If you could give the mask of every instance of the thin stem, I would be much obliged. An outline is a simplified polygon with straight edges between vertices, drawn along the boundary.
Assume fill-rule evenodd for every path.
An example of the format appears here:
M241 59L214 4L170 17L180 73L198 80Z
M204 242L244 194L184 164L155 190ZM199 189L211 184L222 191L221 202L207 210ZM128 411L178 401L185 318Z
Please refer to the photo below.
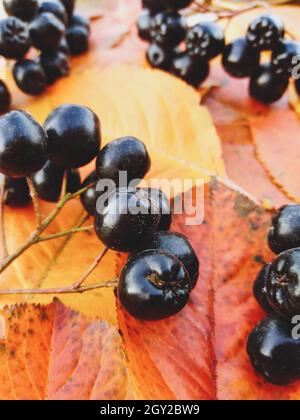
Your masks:
M38 195L32 181L30 177L28 177L27 180L30 190L30 192L33 202L35 213L37 226L39 227L40 226L42 222L42 218L40 208L39 200Z
M47 241L63 237L71 235L82 232L88 232L95 228L94 227L93 225L89 225L91 226L82 227L78 226L68 230L54 234L43 236L39 237L36 241L36 243L44 242Z
M1 240L3 252L3 257L6 258L8 254L7 244L6 239L5 231L4 216L4 207L5 191L6 177L4 176L1 186L0 193L0 222Z
M40 289L0 289L0 295L39 295L37 294L49 295L68 294L83 293L89 291L106 288L116 287L118 283L118 278L102 283L83 286L79 287L75 289L73 285L62 288Z
M67 191L67 184L68 176L68 172L67 170L65 171L64 172L62 186L61 194L60 199L61 199L66 195Z
M105 256L109 249L108 247L105 247L99 254L94 261L87 271L79 280L73 284L73 288L74 290L78 290L82 285L84 282L91 274L96 268L102 260L104 256Z

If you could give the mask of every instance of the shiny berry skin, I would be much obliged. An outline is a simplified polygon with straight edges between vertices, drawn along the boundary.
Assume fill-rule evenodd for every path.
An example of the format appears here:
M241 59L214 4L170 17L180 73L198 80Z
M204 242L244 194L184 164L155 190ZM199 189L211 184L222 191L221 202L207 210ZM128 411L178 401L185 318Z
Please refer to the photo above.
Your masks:
M153 13L157 13L165 10L166 8L166 6L164 0L142 0L142 5L144 9L148 9Z
M64 176L65 172L63 168L56 167L54 164L49 161L47 161L43 168L32 176L31 178L36 191L39 197L40 198L45 201L54 203L59 201L61 195ZM78 170L68 170L67 179L67 192L72 193L79 191L81 183L79 174Z
M156 229L160 221L160 215L158 209L152 211L153 205L148 194L142 190L118 189L110 194L105 203L107 205L99 205L100 198L97 202L97 209L95 215L95 231L101 241L112 250L123 252L131 252L141 246L147 236L152 234Z
M96 189L98 178L96 172L97 171L93 171L84 181L82 184L80 189L82 189L90 185L91 185L89 189L88 189L83 193L81 195L81 200L82 204L85 209L90 215L94 216L96 209L96 203L100 193L97 192Z
M266 288L268 301L276 313L284 317L290 318L296 315L300 314L300 248L295 248L282 253L274 260L269 269L266 279Z
M300 78L298 79L296 79L295 82L295 86L297 94L300 96Z
M299 356L300 346L300 340L293 338L292 333L294 325L289 321L273 315L267 318L260 323L249 336L247 344L247 351L253 366L257 373L264 377L268 382L277 385L288 385L296 380L300 379L300 360Z
M179 13L175 12L163 12L154 16L151 22L150 35L153 43L157 44L165 48L174 48L180 44L185 38L186 34L186 29L185 20Z
M272 219L272 223L268 235L268 244L271 250L276 254L278 254L284 251L294 248L300 247L300 205L286 205L279 209Z
M255 71L250 80L250 94L252 98L262 103L266 104L270 104L277 101L282 98L288 87L289 79L286 77L279 76L273 73L270 64L263 64Z
M78 55L85 53L89 48L89 30L82 26L72 26L67 29L66 36L71 55L77 56Z
M196 286L198 280L199 274L199 266L200 268L199 260L193 248L187 238L183 235L178 233L160 232L156 232L153 234L147 236L139 249L140 251L148 249L153 249L166 252L173 255L180 260L185 267L190 276L192 288Z
M178 313L185 307L188 302L190 293L190 282L189 275L180 261L175 257L165 252L152 250L147 250L135 256L127 262L121 274L118 289L118 295L122 305L130 315L138 319L149 321L155 321L165 319Z
M272 59L272 71L278 75L282 75L287 77L291 77L293 69L298 62L299 61L294 62L294 57L300 57L300 43L295 41L289 40L283 40L278 46L274 52L273 50Z
M143 143L134 137L122 137L107 144L99 153L97 158L96 167L97 175L99 179L108 179L113 181L117 187L127 187L131 181L143 179L147 172L149 171L151 163L149 155L145 146ZM127 176L127 183L124 179L122 186L119 179L121 171L126 172ZM130 185L133 187L136 185Z
M273 313L273 309L270 304L267 295L266 282L266 278L271 264L266 264L261 270L258 275L255 281L253 289L253 293L256 300L265 312L269 313Z
M53 14L60 20L61 20L64 25L68 25L68 18L65 7L64 6L60 1L52 0L43 0L39 5L38 13L40 14L44 13L48 13L48 12Z
M32 95L38 95L42 93L46 90L48 84L46 75L41 65L37 62L30 60L25 59L16 63L13 69L13 73L14 79L16 83L20 90L27 94Z
M152 188L153 189L149 188L150 189L145 189L143 190L147 191L151 199L152 200L158 204L159 210L161 217L160 222L157 228L158 231L167 231L170 229L172 221L172 213L171 208L170 201L165 194L161 190Z
M29 50L30 46L30 40L29 36L28 25L19 19L15 17L10 17L1 21L0 22L0 54L9 59L19 59L24 57Z
M3 0L3 3L6 13L11 16L14 16L24 21L28 22L32 20L36 14L38 9L38 0Z
M262 15L254 20L250 25L248 29L246 37L247 41L251 46L259 51L272 50L277 47L277 46L282 39L284 35L284 27L283 23L279 17L272 15Z
M69 17L70 20L72 16L74 11L75 7L76 0L59 0L64 6Z
M250 46L247 42L245 38L238 38L238 39L227 45L223 53L222 62L224 68L227 73L232 76L238 78L250 77L254 72L258 69L260 61L260 53Z
M64 105L55 109L49 116L44 124L44 128L48 136L48 149L49 159L56 165L65 168L78 168L84 166L93 160L98 154L101 141L100 122L98 118L94 112L88 108L77 105Z
M0 117L0 172L8 176L16 178L25 177L29 176L42 168L46 161L47 153L47 135L41 126L35 121L31 115L24 111L13 111Z
M63 77L68 76L70 72L70 68L68 56L61 51L51 52L52 53L46 52L41 54L39 58L39 62L45 73L48 84L52 84L59 79Z
M166 5L167 8L174 10L180 10L186 8L192 4L194 0L163 0L163 1Z
M5 113L9 111L11 103L11 95L5 83L4 82L0 80L0 113Z
M30 33L30 37L33 45L38 49L43 51L52 48L56 48L60 43L65 33L65 26L60 19L51 13L47 12L39 15L32 21L29 27Z
M196 25L191 29L188 32L186 43L187 52L191 57L196 58L207 61L212 59L222 53L225 47L225 42L224 31L218 24L210 22L205 22Z
M144 9L140 15L137 23L138 33L140 38L146 41L152 42L151 41L151 37L150 33L151 23L153 16L149 10L145 9Z
M174 59L172 63L171 69L171 73L185 81L189 84L195 87L198 87L205 81L209 74L209 65L207 61L202 61L195 59L191 57L186 53L179 53Z
M26 207L32 201L28 184L26 178L16 178L6 177L5 180L4 203L6 205L13 208L17 208Z
M80 26L86 28L90 34L90 23L89 19L85 16L80 14L73 14L73 15L70 22L70 26Z
M146 58L148 62L151 67L167 71L169 71L171 67L173 56L172 52L171 52L167 49L165 49L158 45L154 44L150 44L150 45L147 50L146 54Z

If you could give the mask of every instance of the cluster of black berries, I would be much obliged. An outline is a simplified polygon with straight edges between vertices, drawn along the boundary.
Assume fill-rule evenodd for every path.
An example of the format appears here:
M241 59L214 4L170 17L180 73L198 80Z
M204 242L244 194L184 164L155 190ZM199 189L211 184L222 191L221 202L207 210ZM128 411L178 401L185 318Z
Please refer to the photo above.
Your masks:
M226 45L224 31L217 23L211 22L200 23L189 29L184 18L177 10L189 6L193 1L154 1L149 0L143 2L144 9L138 21L138 29L140 37L150 43L146 54L149 64L153 67L168 71L184 80L197 88L209 75L209 61L221 54L223 66L227 73L234 77L241 78L250 78L249 92L251 97L260 102L267 104L273 103L281 98L287 89L293 68L300 62L294 61L296 57L300 55L300 44L284 37L285 33L284 26L280 19L272 15L263 15L256 19L250 24L245 37L240 38ZM272 55L270 62L263 62L262 52L271 51ZM300 77L296 82L297 91L300 95Z
M0 55L8 59L16 60L13 70L13 75L16 83L21 90L27 94L34 95L39 95L50 85L60 78L69 74L69 55L80 55L88 49L89 41L90 27L88 19L74 12L75 0L3 0L4 8L9 16L0 22ZM7 112L10 104L10 94L2 81L0 87L0 112ZM25 58L31 47L40 51L40 55L35 59L29 59Z
M247 349L252 363L257 372L270 382L279 385L284 385L300 379L300 330L299 326L300 318L300 205L289 205L281 208L273 218L268 237L269 248L278 255L274 261L263 267L256 280L254 287L254 297L269 316L259 324L251 334L248 340Z
M64 176L67 172L67 192L75 192L86 186L86 190L81 196L82 204L89 214L94 216L95 232L105 246L115 251L130 253L130 257L121 274L118 289L118 293L121 303L132 316L146 320L159 320L178 313L188 302L191 291L196 285L199 273L199 261L192 247L186 237L178 233L169 233L172 219L170 202L162 191L149 188L139 187L139 182L150 169L150 158L144 143L133 137L124 137L113 141L101 149L101 136L99 119L90 109L75 105L64 105L54 110L47 119L42 127L25 111L13 111L0 118L0 171L6 177L5 204L17 207L30 203L30 193L26 178L30 178L39 197L46 201L57 202L61 194ZM96 157L96 168L81 185L77 169L89 163ZM98 182L102 180L113 182L114 188L110 191L98 189ZM126 185L120 185L119 173L126 173ZM100 198L103 205L97 205Z

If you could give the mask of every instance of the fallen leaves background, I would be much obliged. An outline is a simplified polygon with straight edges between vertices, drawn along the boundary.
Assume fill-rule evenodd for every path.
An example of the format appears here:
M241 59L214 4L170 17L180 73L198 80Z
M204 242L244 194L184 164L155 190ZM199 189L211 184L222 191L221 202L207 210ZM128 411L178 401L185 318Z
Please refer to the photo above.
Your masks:
M94 109L101 117L105 143L121 135L131 134L140 137L149 147L153 163L150 177L204 178L207 182L214 174L220 181L207 184L205 194L205 223L198 227L186 228L183 216L175 216L172 229L185 233L194 245L201 261L200 281L187 308L180 314L172 319L155 323L143 323L132 319L118 307L112 290L93 291L83 295L62 297L62 303L55 301L46 307L22 306L4 310L6 338L0 344L0 398L69 398L86 398L208 399L299 399L299 383L287 388L271 387L254 374L245 352L246 337L255 324L263 315L252 297L252 283L263 262L273 258L266 247L266 236L271 214L261 206L276 207L290 201L299 201L298 147L297 142L300 126L297 114L288 104L289 96L269 109L248 99L246 82L231 80L215 62L208 86L220 85L196 92L182 82L161 72L153 72L145 68L144 51L146 46L137 38L134 25L140 9L139 0L101 3L103 18L93 22L92 49L86 56L74 59L72 76L55 84L42 98L32 99L19 92L10 80L16 107L28 109L42 122L54 107L66 102L82 103ZM39 245L26 254L1 276L0 287L52 287L70 284L82 274L102 247L94 235L80 234L70 238ZM6 211L6 226L10 249L14 248L28 236L34 225L33 209ZM88 282L94 283L114 277L124 259L110 252ZM83 215L79 203L75 202L66 208L48 232L53 233L73 225ZM289 30L300 39L298 24L299 8L285 5L275 10L286 22ZM235 19L229 27L229 39L244 33L248 21L261 11L256 11ZM1 297L1 304L37 301L37 297ZM51 297L39 297L38 303L50 303ZM111 363L115 363L109 373L110 381L104 368ZM119 326L124 343L111 324ZM43 212L47 213L52 206L43 203ZM86 5L86 12L94 14L96 10ZM94 343L101 343L97 349L90 345L92 337ZM40 331L45 312L48 319ZM61 377L56 372L66 364ZM43 375L36 375L37 369L42 369ZM104 321L94 321L95 316ZM83 175L90 169L85 167ZM246 194L254 198L251 202Z

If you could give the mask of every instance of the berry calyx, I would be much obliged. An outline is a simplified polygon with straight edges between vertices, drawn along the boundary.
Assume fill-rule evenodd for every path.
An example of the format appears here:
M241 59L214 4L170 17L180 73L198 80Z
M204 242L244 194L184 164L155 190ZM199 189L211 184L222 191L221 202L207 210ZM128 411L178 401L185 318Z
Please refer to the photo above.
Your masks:
M247 351L254 369L269 382L276 385L286 385L300 378L300 365L299 358L300 340L293 338L292 334L293 324L289 321L283 319L274 315L272 315L261 322L249 336L247 344Z
M260 53L248 44L245 38L239 38L226 46L223 53L222 62L224 68L227 73L234 77L240 78L249 77L258 69L260 60Z
M290 318L300 313L300 295L299 291L300 287L300 248L296 248L282 253L271 264L266 277L266 289L268 301L277 314L279 314L284 317Z
M189 84L195 87L198 87L205 81L209 74L209 65L207 61L201 61L193 58L185 52L186 53L181 53L176 56L175 57L172 63L171 72L176 76L187 82Z
M270 267L271 264L266 264L261 270L258 275L255 281L253 289L253 293L256 300L265 312L270 313L274 311L269 302L267 295L266 280Z
M288 78L286 77L276 75L272 70L271 65L267 63L260 66L253 74L250 80L250 94L252 98L262 103L266 104L270 104L279 100L284 94L288 87Z
M248 29L246 37L247 41L251 46L259 51L268 50L272 50L277 47L277 46L282 39L284 35L284 27L283 23L279 17L272 15L262 15L254 20L250 25Z
M4 204L10 207L15 208L26 207L32 201L28 184L26 178L17 178L5 177Z
M90 215L94 216L96 209L96 203L98 198L100 194L96 189L98 178L96 172L97 171L93 171L84 181L82 184L80 189L82 189L91 185L91 187L87 189L84 193L81 194L81 200L82 204L85 209Z
M30 40L29 36L28 25L19 19L15 17L10 17L5 19L0 22L0 54L9 59L18 59L23 58L25 54L29 51L30 45Z
M200 268L199 260L192 246L188 240L185 236L179 233L159 232L155 232L151 235L147 235L144 239L144 241L139 249L140 251L149 249L153 249L166 252L174 256L179 259L186 269L189 274L190 279L192 288L196 286L198 280L199 274L199 266Z
M167 71L169 71L171 67L173 56L172 50L171 52L167 49L165 49L160 46L155 44L151 44L148 48L146 54L146 58L151 67Z
M153 42L165 48L174 48L178 46L185 38L186 34L186 29L185 20L179 13L170 11L172 12L163 12L155 15L151 21L150 35Z
M268 244L271 250L276 254L278 254L284 251L294 248L300 247L300 205L286 205L279 209L277 213L273 217L271 226L269 230L268 237Z
M103 193L97 202L97 210L95 214L95 231L99 238L105 245L111 249L122 252L131 252L142 246L146 237L154 232L159 224L160 220L160 214L156 203L152 202L147 192L140 190L117 189L105 198ZM104 197L101 203L98 202ZM152 209L156 206L155 210Z
M95 113L86 107L75 105L64 105L55 109L49 116L44 124L44 128L47 133L49 141L48 148L49 159L57 166L65 168L78 168L87 164L93 160L97 156L101 142L100 123L98 118Z
M27 177L41 169L45 163L47 158L47 149L48 143L47 135L43 129L34 119L31 115L24 111L13 111L0 118L0 172L8 176L16 178Z
M45 73L41 65L37 62L30 60L23 60L16 63L13 69L13 73L14 79L16 83L20 90L27 94L32 95L38 95L45 91L47 84L47 78Z
M9 111L11 103L11 95L5 83L4 82L0 80L0 113L5 113Z
M7 14L11 16L14 16L24 21L28 22L32 20L36 14L38 10L38 1L36 0L3 0L3 2L4 8Z
M49 202L58 202L61 196L63 180L65 173L64 169L57 167L51 162L47 161L43 168L31 177L33 184L38 195L42 200ZM80 189L80 183L81 185L80 176L78 170L67 170L67 181L66 192L70 193L74 193Z
M190 281L189 276L183 265L176 257L164 252L152 250L147 250L135 256L127 262L121 274L118 289L118 295L121 303L128 313L136 318L148 321L161 320L167 318L176 314L184 308L189 300L190 290Z
M109 143L102 149L100 151L97 158L96 167L97 175L99 179L108 179L113 181L118 188L120 185L120 172L126 172L127 182L121 187L127 187L131 181L143 179L147 172L149 171L151 163L149 155L145 146L143 143L134 137L122 137Z
M186 44L187 52L191 57L207 61L217 56L222 53L225 47L225 42L224 31L218 24L210 22L206 22L198 24L188 31Z
M65 33L65 26L60 19L59 19L52 13L47 12L39 15L32 21L29 28L30 32L30 37L33 45L38 49L44 51L48 49L55 48L59 45L61 40Z

